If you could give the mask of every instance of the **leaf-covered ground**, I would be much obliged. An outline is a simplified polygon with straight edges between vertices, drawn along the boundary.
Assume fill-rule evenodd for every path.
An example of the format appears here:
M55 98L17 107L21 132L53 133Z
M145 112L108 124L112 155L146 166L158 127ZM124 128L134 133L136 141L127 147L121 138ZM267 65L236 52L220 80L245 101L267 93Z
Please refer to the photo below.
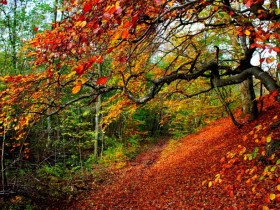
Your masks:
M239 209L280 209L280 166L277 153L268 157L265 153L265 145L280 137L279 127L273 125L280 120L280 107L278 103L272 101L268 96L265 101L265 107L260 117L255 121L245 123L243 127L238 129L232 123L229 118L220 119L197 133L188 136L178 141L174 140L164 144L159 144L140 155L126 167L115 172L112 180L103 184L96 190L83 194L66 209Z

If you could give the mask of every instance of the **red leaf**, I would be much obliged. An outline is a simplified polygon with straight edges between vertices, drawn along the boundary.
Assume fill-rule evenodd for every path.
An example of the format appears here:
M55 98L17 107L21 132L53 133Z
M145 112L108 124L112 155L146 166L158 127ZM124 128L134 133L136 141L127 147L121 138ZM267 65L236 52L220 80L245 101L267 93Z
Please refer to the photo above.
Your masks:
M124 56L121 56L117 58L117 61L122 62L120 63L125 63L127 60L128 59Z
M265 58L261 58L260 61L260 63L263 63L265 60Z
M91 57L89 60L92 64L93 63L96 61L96 56Z
M154 0L157 5L161 5L162 4L162 0Z
M99 85L105 85L107 81L108 77L101 77L97 80L96 84Z
M85 69L87 69L91 67L93 63L89 61L90 62L85 63Z
M276 90L273 91L269 94L273 97L277 97L278 95L278 91Z
M107 52L108 53L112 52L114 48L112 47L108 49Z
M140 15L136 14L133 16L131 21L133 26L135 26L139 18L139 16Z
M84 73L84 69L83 65L79 65L78 67L74 69L79 76L80 76Z
M129 28L131 26L131 22L130 21L126 21L123 25L123 28Z
M104 57L100 56L96 59L96 63L102 63L103 59L103 58Z
M78 21L85 21L85 17L82 15L80 15L77 20Z
M84 5L83 12L85 13L91 10L92 8L92 4L89 2L88 2Z
M1 4L7 5L7 0L1 0L0 3Z
M246 8L250 8L253 3L252 0L248 0L247 3L245 4ZM245 2L244 3L245 3Z
M110 7L111 8L107 11L110 15L111 14L115 13L116 9L116 8L117 7L114 6Z
M34 27L33 30L33 31L37 32L35 31L38 31L38 27Z

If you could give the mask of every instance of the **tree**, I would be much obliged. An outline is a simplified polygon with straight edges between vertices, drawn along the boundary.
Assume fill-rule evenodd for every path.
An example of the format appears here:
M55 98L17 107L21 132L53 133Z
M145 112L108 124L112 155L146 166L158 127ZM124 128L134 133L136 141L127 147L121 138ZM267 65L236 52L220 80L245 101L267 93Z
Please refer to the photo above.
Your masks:
M12 0L14 1L6 1L0 5L0 25L1 29L0 38L0 45L1 57L3 57L3 61L1 58L1 74L16 74L29 72L29 65L27 64L27 60L23 59L19 52L20 48L22 47L24 42L31 39L38 31L43 30L50 27L51 17L50 13L52 12L52 1L47 0L45 1L39 1L35 0L29 1L25 0L21 1Z
M100 95L114 90L121 99L122 107L131 105L130 99L137 104L143 104L155 97L163 88L176 81L187 85L200 78L205 78L208 84L207 88L203 89L199 88L191 93L184 93L189 97L210 91L217 87L221 87L240 83L253 76L262 82L268 91L272 92L278 89L276 81L271 75L259 66L252 66L251 61L255 53L263 50L278 53L280 49L276 44L279 40L279 7L272 1L264 6L263 1L245 0L240 7L235 7L231 1L229 5L219 1L208 0L200 1L159 0L143 1L128 0L118 1L89 0L91 1L71 1L65 4L63 14L68 14L63 21L54 23L52 29L37 34L24 49L26 56L33 58L34 73L26 75L8 76L1 79L6 88L1 94L1 107L9 107L12 117L2 113L1 118L13 123L16 118L21 126L16 127L21 134L32 121L38 119L40 115L51 115L79 100L86 99L91 103ZM109 75L98 76L98 64L102 63L105 58L111 58L113 67ZM220 42L218 48L223 50L223 57L216 55L213 43L218 39L229 34L236 40L234 43ZM277 61L270 57L261 57L259 62L268 64ZM205 46L200 44L206 34L211 34L212 41L207 41ZM86 86L92 88L91 92L81 93L81 89ZM161 62L168 63L162 67ZM74 94L69 98L69 92Z

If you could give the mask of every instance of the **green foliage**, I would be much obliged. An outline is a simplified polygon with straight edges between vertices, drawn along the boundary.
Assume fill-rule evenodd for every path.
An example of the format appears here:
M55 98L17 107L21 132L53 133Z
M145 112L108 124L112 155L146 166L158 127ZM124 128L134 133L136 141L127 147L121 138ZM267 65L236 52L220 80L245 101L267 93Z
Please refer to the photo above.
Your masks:
M122 144L118 144L115 148L108 148L104 153L102 157L100 158L99 163L103 165L108 167L109 166L113 164L117 165L116 166L116 168L120 168L126 165L126 161L128 160L125 154L125 149L123 145Z
M125 145L121 143L111 139L107 139L107 145L111 145L104 152L104 153L100 158L98 162L99 163L107 167L113 165L117 168L121 168L125 166L127 161L135 157L139 152L141 148L140 146L141 140L139 135L134 135L127 140L127 145Z
M43 165L38 171L39 176L43 176L41 175L48 177L50 176L60 178L62 177L64 173L64 169L61 169L63 168L59 165L57 164L53 166L45 165Z

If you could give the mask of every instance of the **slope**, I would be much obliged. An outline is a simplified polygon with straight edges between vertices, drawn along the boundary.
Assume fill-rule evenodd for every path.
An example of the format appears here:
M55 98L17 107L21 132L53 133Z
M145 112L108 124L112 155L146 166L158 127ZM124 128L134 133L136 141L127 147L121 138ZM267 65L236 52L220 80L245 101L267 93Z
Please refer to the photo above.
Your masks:
M172 141L164 145L160 144L140 155L127 168L117 171L112 182L101 185L98 190L84 194L67 209L259 209L280 209L280 188L278 176L280 176L277 158L277 154L269 157L265 154L265 145L272 141L279 136L279 127L273 126L280 118L280 106L268 96L265 100L265 108L259 118L255 121L246 123L239 129L232 124L229 118L220 119L197 133L190 135L178 141Z

